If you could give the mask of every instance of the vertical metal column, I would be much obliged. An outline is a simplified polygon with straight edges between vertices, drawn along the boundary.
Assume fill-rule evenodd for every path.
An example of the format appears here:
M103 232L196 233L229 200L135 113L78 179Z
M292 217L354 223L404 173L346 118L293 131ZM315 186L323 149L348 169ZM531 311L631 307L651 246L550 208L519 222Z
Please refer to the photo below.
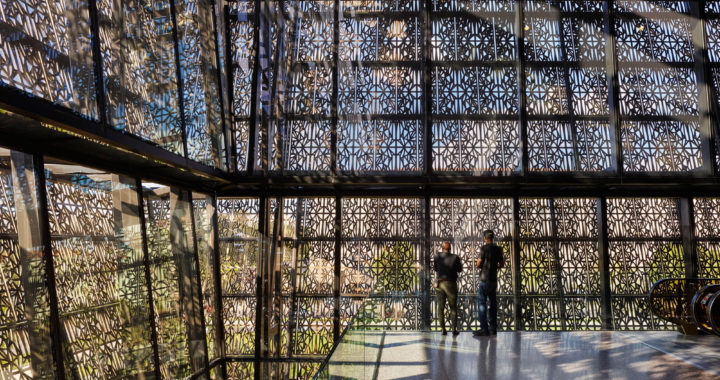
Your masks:
M198 356L202 355L203 368L209 369L209 355L207 345L207 335L202 297L203 297L200 270L200 266L197 229L197 220L194 215L195 211L193 205L193 193L189 191L185 193L189 196L188 202L191 225L191 232L193 247L192 252L192 258L195 270L195 291L197 296L192 298L193 306L194 310L193 319L195 329L198 338L202 338L198 346L201 351ZM196 367L196 372L200 369ZM195 353L191 352L191 356Z
M718 124L716 119L717 115L713 108L713 101L717 96L714 91L710 69L708 62L707 43L705 24L705 0L689 1L692 20L692 40L694 48L694 67L698 89L698 111L701 135L702 135L701 148L703 168L703 172L709 176L714 175L717 171L715 136L715 126Z
M330 169L331 175L338 175L339 173L337 162L337 149L338 117L339 75L339 19L342 14L340 10L340 0L334 0L333 36L332 55L333 64L332 71L332 85L331 108L330 153Z
M88 8L92 38L91 43L93 64L95 79L95 93L99 116L99 120L101 124L108 124L107 110L106 108L107 102L104 85L104 80L103 61L101 51L99 20L99 16L96 0L88 0Z
M182 78L182 69L179 46L179 37L177 25L176 4L175 0L170 0L170 7L172 23L173 43L175 57L176 75L178 94L178 103L180 114L180 118L183 149L183 157L189 157L187 139L186 120L184 98L184 88Z
M512 255L512 281L514 297L513 298L513 310L516 330L520 330L524 329L522 322L522 308L521 295L521 270L520 265L521 255L520 232L521 232L520 221L520 204L518 196L513 196L513 216L512 239L511 253Z
M683 244L683 255L685 270L685 278L698 278L698 261L695 243L695 231L693 203L693 198L685 197L679 198L681 231Z
M265 196L259 197L259 211L258 215L259 223L258 229L259 237L258 251L256 267L256 308L255 331L255 358L260 360L266 353L266 347L263 349L263 336L262 332L263 322L263 306L265 255L264 252L267 244L268 222L268 205L269 199ZM259 378L260 372L260 366L255 365L256 374L256 378Z
M226 56L225 63L227 87L226 85L228 104L228 133L229 137L228 144L231 148L230 158L233 159L229 170L234 171L248 170L247 164L245 168L238 167L236 132L234 106L235 99L234 96L234 89L233 74L234 68L233 53L231 41L231 32L232 24L230 20L230 12L229 5L224 5L224 18L225 48ZM251 82L251 87L255 89L254 83L256 82ZM255 93L251 89L251 96ZM244 153L249 154L249 149ZM249 129L253 128L249 123Z
M266 320L267 321L265 334L268 338L268 347L270 342L270 335L273 330L276 332L272 337L272 347L274 351L270 353L276 358L280 358L281 346L281 336L282 332L280 315L282 311L282 275L281 271L282 257L282 251L280 247L282 243L282 228L284 212L284 198L277 197L274 213L273 228L270 252L270 257L268 261L268 275L271 281L266 293L267 297ZM268 322L272 319L274 325L274 329L270 329L272 325Z
M433 0L425 0L423 16L424 24L424 58L422 65L424 85L423 98L423 112L422 119L424 148L423 151L423 175L431 175L433 171L432 142L433 131L432 130L432 102L433 104L432 91L433 84L432 75L432 59L431 55L432 51L431 41L432 33L432 23L431 12L433 4Z
M608 91L609 122L611 137L613 141L612 148L615 170L618 177L622 177L623 171L622 139L621 130L620 114L619 103L619 91L617 61L615 45L616 41L615 36L614 0L608 0L606 7L604 21L604 32L606 37L605 50L606 75Z
M341 258L342 252L341 248L342 240L342 198L339 196L335 196L335 214L334 237L335 244L334 247L334 271L333 294L334 303L333 326L333 339L335 343L340 339L340 303L341 281Z
M59 304L56 288L56 281L54 259L52 250L46 181L43 156L33 154L31 163L26 161L26 176L29 175L27 168L33 167L34 177L34 192L37 196L38 208L38 224L40 231L40 240L43 253L45 258L46 272L48 284L48 300L50 307L50 332L54 343L53 348L53 355L56 365L56 376L61 380L65 379L64 365L63 346L64 334L63 327L60 321ZM75 369L70 372L75 373Z
M597 199L598 238L598 263L600 275L600 309L601 327L604 331L613 329L612 313L611 308L611 294L610 285L609 262L608 224L607 221L607 201L606 197L601 197Z
M222 288L220 252L219 225L217 203L217 196L211 196L212 217L211 222L213 234L213 258L212 262L214 294L215 298L214 302L216 310L215 323L216 357L224 359L226 355L225 338L225 329L223 313ZM220 378L224 379L227 378L227 370L226 361L222 360L220 367Z
M260 69L260 37L261 19L260 15L262 2L261 0L255 0L254 5L254 11L253 34L254 59L251 83L251 93L250 116L248 131L248 149L246 161L246 168L248 175L254 175L257 151L257 138L258 130L257 126L260 95L260 77L259 73Z
M260 25L260 39L258 45L259 62L260 86L261 93L259 97L260 115L260 133L259 150L258 155L260 159L260 168L265 175L269 169L269 161L271 149L269 134L269 125L272 113L270 106L271 101L270 94L270 77L271 67L273 63L271 57L272 52L271 31L270 2L274 0L265 0L261 2L261 8L256 10L256 12L261 12Z
M570 62L567 52L567 44L565 32L563 26L562 10L558 0L555 0L553 6L557 9L558 19L558 29L560 40L561 59L563 60L563 80L565 83L565 92L568 110L569 121L571 126L571 135L573 147L573 157L574 165L572 169L579 172L581 170L578 140L577 124L572 93L572 89L569 66ZM554 200L552 204L554 208Z
M21 254L22 279L25 291L25 317L28 322L28 331L31 354L30 362L33 377L53 377L64 380L65 376L63 357L63 345L59 315L54 267L50 235L45 176L43 158L16 151L11 151L11 172L16 210L18 246ZM50 336L33 332L33 326L44 324L38 312L34 309L36 298L43 296L46 290L48 296ZM38 273L31 273L31 263L40 264L41 261L44 268L46 278L41 277ZM37 278L36 282L32 281L31 276Z
M229 98L225 96L228 92L223 90L224 87L228 87L228 83L224 82L222 72L223 66L220 51L224 47L221 45L220 30L228 30L224 26L227 21L225 17L226 6L222 8L222 15L225 20L219 20L218 16L221 11L217 4L216 0L208 0L212 9L212 21L215 51L216 70L218 85L218 95L220 103L222 127L225 142L224 146L225 154L225 164L228 171L236 171L234 151L232 141L234 140L230 131L229 118L231 111L227 102Z
M297 286L297 265L302 244L300 240L302 210L305 206L306 199L302 198L297 198L296 202L295 219L295 235L293 243L292 265L290 274L291 288L291 300L289 314L288 340L289 344L288 356L294 356L292 350L293 344L292 344L296 322Z
M515 4L516 8L514 24L516 35L516 44L515 48L516 64L516 69L518 105L518 125L520 130L521 164L522 176L528 175L529 166L528 147L527 124L527 109L525 71L525 60L523 56L524 48L524 0L519 0Z
M567 322L566 324L567 315L566 310L562 274L562 266L560 260L559 251L560 247L558 235L557 220L556 208L554 198L548 199L548 204L550 208L553 255L551 267L555 274L555 280L557 284L557 294L560 310L561 330L566 330Z
M161 378L157 328L156 323L156 315L154 299L153 295L150 257L148 245L147 224L144 205L144 200L141 179L136 179L136 188L139 207L139 214L142 237L142 241L143 259L145 272L144 274L147 287L150 323L151 327L151 334L154 368L154 374L157 380Z
M432 257L430 237L431 237L431 198L427 193L424 198L423 236L424 242L422 254L422 270L420 278L421 282L422 308L422 322L421 329L426 331L430 330L432 318L431 317L432 312L431 307L431 257Z

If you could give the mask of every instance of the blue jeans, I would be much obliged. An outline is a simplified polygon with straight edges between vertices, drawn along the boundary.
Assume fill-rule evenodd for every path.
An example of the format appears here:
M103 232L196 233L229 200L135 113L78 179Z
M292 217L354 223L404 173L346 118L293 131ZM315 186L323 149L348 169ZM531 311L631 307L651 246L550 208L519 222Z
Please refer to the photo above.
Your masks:
M479 281L478 298L478 308L480 324L481 331L497 330L497 282L489 282ZM489 301L489 313L487 307L488 299Z

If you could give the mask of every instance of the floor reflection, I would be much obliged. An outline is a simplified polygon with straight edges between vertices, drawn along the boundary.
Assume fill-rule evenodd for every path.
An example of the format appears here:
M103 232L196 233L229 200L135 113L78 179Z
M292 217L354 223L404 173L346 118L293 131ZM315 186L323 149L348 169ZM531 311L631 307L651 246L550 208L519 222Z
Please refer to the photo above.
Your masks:
M720 338L708 336L684 336L674 332L500 332L497 337L473 338L470 333L464 333L457 337L443 336L438 333L380 331L364 333L362 338L354 337L352 349L340 346L331 359L327 374L329 378L380 379L638 379L720 379ZM367 340L368 346L358 345Z

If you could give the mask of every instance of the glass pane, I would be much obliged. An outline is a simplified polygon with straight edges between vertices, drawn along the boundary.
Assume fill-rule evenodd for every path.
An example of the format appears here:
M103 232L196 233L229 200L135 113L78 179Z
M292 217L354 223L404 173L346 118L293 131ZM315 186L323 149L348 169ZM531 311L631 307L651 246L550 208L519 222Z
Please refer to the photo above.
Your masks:
M153 372L152 350L148 298L143 253L137 187L134 179L76 165L66 164L47 158L45 165L49 215L63 343L64 364L67 375L88 379L107 377L123 377L142 376Z

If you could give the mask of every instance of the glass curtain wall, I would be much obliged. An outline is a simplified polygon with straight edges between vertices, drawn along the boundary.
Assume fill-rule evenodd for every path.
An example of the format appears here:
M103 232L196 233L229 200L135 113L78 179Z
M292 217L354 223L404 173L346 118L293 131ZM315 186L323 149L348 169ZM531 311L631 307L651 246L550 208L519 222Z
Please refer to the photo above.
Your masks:
M680 173L715 174L711 136L718 134L712 110L717 104L719 1L661 1L531 0L371 0L264 0L229 2L233 75L232 81L238 162L247 169L248 155L255 155L251 167L275 173L309 172L354 175L432 174L444 176L546 175L550 173L609 176L654 173Z
M66 378L89 379L117 377L182 378L192 375L207 379L209 359L220 355L215 351L216 299L213 295L215 248L213 230L214 198L200 193L192 201L188 190L142 182L138 179L50 158L0 148L0 227L0 290L2 294L0 312L0 372L15 378Z
M0 86L19 91L18 95L28 97L28 104L42 99L111 128L133 135L171 152L210 166L227 170L224 131L225 124L220 93L220 70L217 60L218 52L213 0L110 0L54 1L2 0L0 6Z

